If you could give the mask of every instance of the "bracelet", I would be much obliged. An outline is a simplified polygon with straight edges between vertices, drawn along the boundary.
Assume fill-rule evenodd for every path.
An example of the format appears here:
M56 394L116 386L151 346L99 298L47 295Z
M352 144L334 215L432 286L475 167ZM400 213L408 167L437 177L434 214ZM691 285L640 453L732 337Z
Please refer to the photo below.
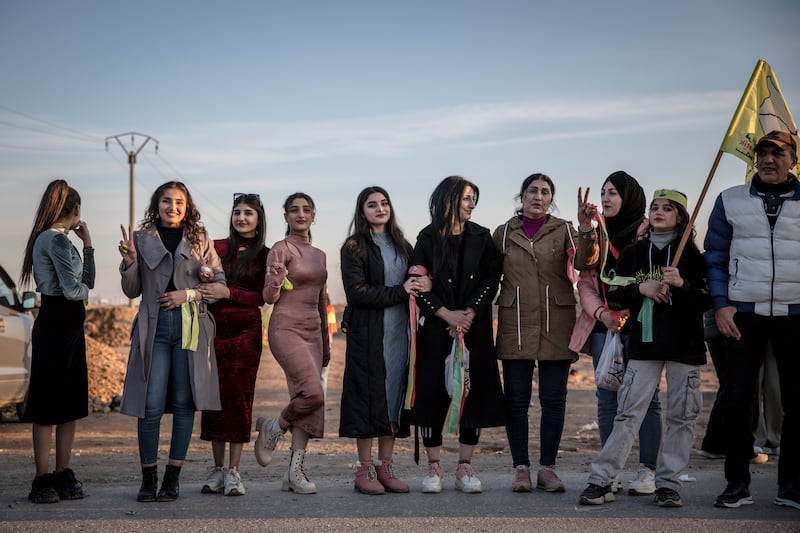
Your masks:
M581 233L585 234L589 234L594 231L595 228L593 226L588 229L589 230L583 230L579 225L578 227L578 231Z
M282 286L282 284L276 285L269 284L269 288L270 287L274 289L280 289Z

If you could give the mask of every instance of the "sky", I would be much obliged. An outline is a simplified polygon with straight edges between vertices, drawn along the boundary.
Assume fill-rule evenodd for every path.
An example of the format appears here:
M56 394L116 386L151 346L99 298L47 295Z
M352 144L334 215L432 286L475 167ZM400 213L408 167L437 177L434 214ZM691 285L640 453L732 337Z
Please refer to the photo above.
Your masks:
M605 177L621 168L637 178L649 197L656 188L678 188L696 203L741 95L759 58L768 61L797 120L800 107L800 3L795 0L674 0L666 3L625 0L552 2L499 0L309 1L216 1L0 0L0 264L18 280L24 248L42 192L52 179L64 178L82 195L82 215L90 229L96 253L97 279L91 299L125 303L119 284L119 225L129 220L129 167L126 153L152 138L139 154L135 170L135 220L140 222L151 193L162 183L177 178L188 185L212 238L226 238L233 192L259 193L267 209L268 245L284 236L282 204L287 195L300 190L313 196L317 209L312 242L326 252L331 300L344 304L338 257L361 189L376 184L388 189L398 222L411 242L429 221L428 198L443 177L458 173L477 184L481 194L472 220L493 230L513 215L522 179L537 171L555 180L555 215L576 222L577 187L591 187L595 204ZM699 246L714 197L723 189L744 182L745 163L724 154L697 220ZM123 137L123 146L105 138L128 132L143 134Z

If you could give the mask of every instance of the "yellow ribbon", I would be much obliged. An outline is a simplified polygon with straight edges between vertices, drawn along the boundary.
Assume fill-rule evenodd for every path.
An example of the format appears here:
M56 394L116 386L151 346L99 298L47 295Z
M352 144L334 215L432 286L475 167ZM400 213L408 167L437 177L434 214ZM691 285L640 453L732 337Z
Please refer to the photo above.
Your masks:
M199 342L199 326L197 304L194 300L196 295L195 290L186 290L187 300L181 304L182 332L182 348L193 351L197 350Z

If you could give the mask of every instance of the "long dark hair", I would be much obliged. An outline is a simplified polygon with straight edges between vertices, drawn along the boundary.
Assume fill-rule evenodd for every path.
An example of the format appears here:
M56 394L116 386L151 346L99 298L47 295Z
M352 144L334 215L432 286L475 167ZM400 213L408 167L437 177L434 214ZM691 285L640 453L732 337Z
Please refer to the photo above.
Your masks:
M228 283L243 280L248 274L249 268L266 250L265 242L266 238L266 217L264 208L259 196L254 194L243 194L234 199L229 222L229 229L228 246L225 254L221 261L225 272ZM251 208L257 213L258 219L256 227L256 233L253 244L240 251L239 249L243 238L236 229L232 221L233 211L240 205L245 205Z
M455 243L449 238L453 235L453 227L456 223L461 224L466 222L461 219L461 201L467 187L472 187L476 205L479 197L479 190L476 185L460 176L454 175L446 178L439 183L431 195L429 202L430 219L437 238L437 249L441 251L434 265L434 277L444 266L454 270L457 266L459 241Z
M308 202L315 214L316 210L315 205L313 200L308 194L301 192L297 192L292 194L287 197L283 204L284 213L286 213L291 206L292 202L296 199L300 198L304 199ZM289 237L290 229L287 223L287 226L285 235ZM309 244L311 241L311 232L309 227L308 237L309 239Z
M473 183L460 176L453 175L446 178L440 182L434 190L429 200L429 210L432 224L442 238L446 238L453 234L452 229L456 223L462 224L460 211L462 198L466 188L471 187L474 193L476 206L479 198L479 188Z
M24 255L20 280L20 285L24 287L29 284L33 268L33 250L36 239L41 233L49 228L58 220L72 213L75 208L81 205L81 198L77 191L68 185L64 179L58 179L49 183L42 196L26 246Z
M140 224L140 230L149 224L158 224L160 220L159 211L159 202L165 191L169 189L175 189L181 192L185 196L186 202L184 217L182 222L186 236L194 248L200 251L202 239L205 234L205 230L200 221L200 214L187 187L181 181L170 181L163 184L156 189L151 197L143 219Z
M375 193L382 194L386 199L390 208L390 215L386 225L385 232L390 238L398 254L408 260L409 256L409 245L402 231L396 223L394 209L391 200L387 191L380 186L371 186L362 190L357 197L354 215L348 230L350 236L346 239L345 244L351 247L359 257L365 257L367 243L372 241L372 233L371 226L364 214L364 207L370 195Z
M552 179L548 175L541 173L534 173L527 177L522 183L519 194L516 196L516 200L521 203L524 196L528 188L532 182L539 180L545 181L549 185L551 192L551 198L554 199L555 195L555 187ZM516 216L521 216L523 213L523 208L521 204L516 211ZM555 205L553 200L551 200L550 208L554 208Z

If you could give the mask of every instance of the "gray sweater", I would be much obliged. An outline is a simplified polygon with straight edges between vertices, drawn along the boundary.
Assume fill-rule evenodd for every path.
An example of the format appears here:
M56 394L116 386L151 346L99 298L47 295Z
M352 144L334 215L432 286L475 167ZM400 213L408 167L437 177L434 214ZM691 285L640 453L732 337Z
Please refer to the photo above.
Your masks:
M42 232L36 239L33 250L33 273L37 291L47 296L63 296L69 300L88 300L89 290L94 287L95 277L94 248L83 248L83 261L78 251L68 238L68 229L53 227Z

